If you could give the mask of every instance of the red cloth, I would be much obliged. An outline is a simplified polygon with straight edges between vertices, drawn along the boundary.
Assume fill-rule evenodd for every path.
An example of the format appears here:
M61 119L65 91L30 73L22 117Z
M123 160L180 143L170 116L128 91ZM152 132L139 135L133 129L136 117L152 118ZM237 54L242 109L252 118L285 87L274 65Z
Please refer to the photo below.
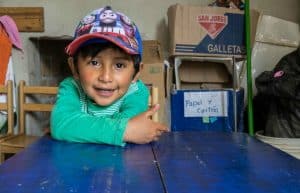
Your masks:
M3 85L5 84L5 81L8 64L10 56L11 56L12 44L4 28L0 24L0 84Z

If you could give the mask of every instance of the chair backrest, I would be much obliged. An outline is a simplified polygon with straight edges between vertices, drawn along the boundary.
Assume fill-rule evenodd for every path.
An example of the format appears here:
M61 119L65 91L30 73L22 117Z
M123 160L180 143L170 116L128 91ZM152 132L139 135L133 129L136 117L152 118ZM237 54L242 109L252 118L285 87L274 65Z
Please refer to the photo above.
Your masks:
M6 95L6 101L4 102L0 102L0 110L2 111L6 111L7 113L7 128L8 126L7 134L12 134L13 132L14 122L13 97L13 84L12 80L8 80L6 84L7 85L0 85L0 94L2 94Z
M24 135L25 131L25 118L26 112L51 112L52 109L54 104L50 103L29 102L27 98L30 96L37 95L41 95L56 96L56 95L58 91L58 87L52 86L29 86L25 85L25 81L21 80L19 84L19 116L18 114L19 120L19 133Z
M159 103L158 98L159 98L159 94L158 87L152 86L150 88L149 106L149 107L153 107L152 106ZM158 122L158 114L157 112L152 116L152 120L156 122Z

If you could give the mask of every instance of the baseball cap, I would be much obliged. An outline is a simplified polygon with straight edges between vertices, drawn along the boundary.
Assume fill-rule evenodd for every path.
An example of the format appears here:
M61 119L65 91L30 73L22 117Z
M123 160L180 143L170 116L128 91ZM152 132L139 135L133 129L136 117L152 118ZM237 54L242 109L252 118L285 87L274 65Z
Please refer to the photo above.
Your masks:
M136 25L127 16L122 13L113 10L110 6L107 6L93 11L82 19L79 23L75 30L74 39L65 49L66 53L70 56L73 56L78 49L82 46L94 43L100 43L109 42L113 43L122 49L127 53L131 55L138 55L142 58L142 40L140 34Z

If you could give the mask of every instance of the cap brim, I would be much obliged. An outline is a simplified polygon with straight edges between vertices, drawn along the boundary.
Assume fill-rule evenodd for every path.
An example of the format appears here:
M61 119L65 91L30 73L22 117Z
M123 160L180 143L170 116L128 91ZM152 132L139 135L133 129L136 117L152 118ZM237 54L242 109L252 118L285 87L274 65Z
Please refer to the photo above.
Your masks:
M79 37L74 40L67 46L65 51L69 56L73 56L79 47L87 41L93 39L100 39L105 40L111 42L116 45L122 49L127 53L131 55L139 54L138 51L134 50L135 49L130 48L124 44L119 39L114 36L106 35L108 34L92 33L94 34L89 34L83 35Z

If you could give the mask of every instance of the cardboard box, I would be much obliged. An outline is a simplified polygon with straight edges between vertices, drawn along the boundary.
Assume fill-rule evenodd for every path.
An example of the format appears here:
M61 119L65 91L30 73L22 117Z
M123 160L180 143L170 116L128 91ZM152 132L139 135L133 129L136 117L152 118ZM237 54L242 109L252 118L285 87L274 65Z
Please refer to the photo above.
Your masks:
M244 40L244 13L238 9L233 9L217 7L205 7L176 4L169 7L168 12L168 23L170 38L170 55L174 56L177 55L194 55L207 56L211 55L218 56L244 56L246 52Z
M230 73L228 71L225 65L226 64L215 62L209 62L189 61L182 61L182 64L180 65L179 72L180 88L183 89L213 89L228 88L232 88L233 84L232 83L232 77Z
M140 79L146 84L149 85L153 85L159 88L159 99L160 109L158 113L159 115L159 121L164 123L166 122L165 103L165 87L164 72L164 68L163 57L161 47L159 42L155 40L145 40L147 41L143 41L143 58L142 62L144 63L143 68L141 71Z
M183 61L179 69L180 78L179 76L180 81L184 82L197 83L201 82L204 83L220 83L229 82L231 78L229 77L231 76L223 63L211 62L186 61Z
M181 82L181 86L182 90L192 90L209 89L217 89L230 88L231 86L231 85L224 83L191 83Z
M149 86L153 85L159 88L159 95L160 95L159 99L163 99L165 97L164 74L164 67L162 62L159 62L155 63L144 63L143 69L141 71L140 79L146 84L151 85ZM164 100L159 100L162 101Z
M147 63L147 64L151 63L155 63L159 62L162 63L163 61L163 56L162 49L160 43L156 40L144 40L143 43L143 63Z
M243 110L244 106L243 102L244 98L244 89L242 89L235 91L232 89L221 89L217 90L177 90L171 94L171 127L172 131L198 130L199 131L209 130L214 131L243 131Z
M174 56L174 62L175 76L176 88L177 90L184 89L198 89L205 88L209 89L214 88L236 88L237 82L237 78L233 72L235 71L233 58L227 57L206 57L200 56L196 57L186 56Z
M164 63L164 67L165 67L164 69L165 73L164 71L165 81L165 97L168 98L170 97L170 92L175 88L175 84L173 82L173 78L174 74L173 72L173 68L167 60L165 60Z

